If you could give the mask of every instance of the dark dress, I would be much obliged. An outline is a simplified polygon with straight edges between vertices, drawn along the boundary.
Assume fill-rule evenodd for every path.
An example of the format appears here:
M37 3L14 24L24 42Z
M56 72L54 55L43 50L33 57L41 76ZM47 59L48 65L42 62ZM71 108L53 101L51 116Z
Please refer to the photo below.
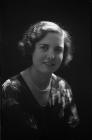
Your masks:
M59 77L54 74L52 74L51 85L49 100L48 104L44 107L38 104L30 90L20 74L17 75L5 81L3 85L2 84L1 101L1 128L2 140L12 140L16 139L16 140L20 139L21 140L23 139L28 140L41 140L41 139L45 140L51 139L49 140L55 139L56 140L61 139L59 140L73 139L75 140L76 136L76 131L79 123L79 119L76 106L74 100L71 89L68 83L63 79Z

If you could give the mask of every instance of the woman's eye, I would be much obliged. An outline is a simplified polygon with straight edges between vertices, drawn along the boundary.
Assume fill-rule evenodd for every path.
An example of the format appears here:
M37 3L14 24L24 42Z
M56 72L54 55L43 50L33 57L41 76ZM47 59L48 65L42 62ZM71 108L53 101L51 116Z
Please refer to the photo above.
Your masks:
M64 50L60 47L56 47L55 50L55 52L59 52L58 53L63 51Z
M41 45L41 49L45 51L47 51L49 47L48 45Z

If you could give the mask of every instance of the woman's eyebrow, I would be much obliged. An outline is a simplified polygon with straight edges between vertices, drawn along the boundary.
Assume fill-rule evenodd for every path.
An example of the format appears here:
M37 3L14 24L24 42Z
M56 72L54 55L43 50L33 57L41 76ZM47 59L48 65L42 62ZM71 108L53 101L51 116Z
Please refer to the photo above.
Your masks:
M39 46L49 46L49 44L47 43L39 43Z
M39 43L39 45L50 45L47 43Z

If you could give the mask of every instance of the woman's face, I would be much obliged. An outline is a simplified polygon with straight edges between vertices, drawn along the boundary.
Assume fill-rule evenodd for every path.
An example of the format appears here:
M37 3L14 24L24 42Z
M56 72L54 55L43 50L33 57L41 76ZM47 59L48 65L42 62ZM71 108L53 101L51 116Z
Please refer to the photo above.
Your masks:
M43 73L52 73L56 71L60 66L63 59L64 45L64 39L63 35L61 35L58 33L48 33L44 38L36 43L35 48L33 55L33 67L37 70Z

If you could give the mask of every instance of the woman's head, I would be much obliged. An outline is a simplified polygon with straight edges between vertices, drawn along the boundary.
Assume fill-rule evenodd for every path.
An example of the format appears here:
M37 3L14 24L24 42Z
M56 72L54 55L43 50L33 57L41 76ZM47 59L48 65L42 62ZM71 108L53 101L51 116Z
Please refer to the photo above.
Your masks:
M41 56L45 56L42 58L44 61L48 61L48 58L53 59L49 57L56 57L54 58L54 62L56 61L57 65L58 64L56 69L55 69L56 71L58 67L59 68L62 62L65 64L68 64L72 57L71 44L70 36L69 36L68 32L67 32L57 24L53 22L45 21L41 21L29 27L29 28L25 33L23 37L22 41L19 42L19 46L22 51L22 54L30 59L30 65L32 65L35 59L34 60L34 55L37 59L38 53ZM40 50L43 49L44 51ZM40 49L39 51L37 50Z

